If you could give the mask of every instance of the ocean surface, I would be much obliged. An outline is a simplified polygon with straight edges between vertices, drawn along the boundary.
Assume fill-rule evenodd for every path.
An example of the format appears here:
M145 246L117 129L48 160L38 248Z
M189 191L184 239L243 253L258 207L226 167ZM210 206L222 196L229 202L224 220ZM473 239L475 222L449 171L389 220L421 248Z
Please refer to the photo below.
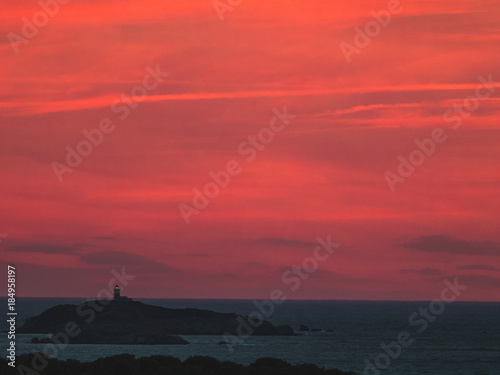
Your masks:
M184 359L193 355L204 355L249 365L260 357L274 357L293 363L312 363L324 368L336 368L346 371L352 371L359 375L364 374L368 362L375 366L365 374L410 375L500 375L500 303L480 303L452 302L440 314L430 315L434 320L424 325L422 316L414 317L412 326L409 321L412 314L419 314L419 308L429 308L429 302L312 301L287 301L281 305L274 305L274 311L266 319L275 324L288 324L297 330L301 324L322 330L318 332L308 332L292 337L266 337L250 336L234 347L233 353L224 345L218 344L223 340L223 336L183 336L191 345L169 346L87 345L69 345L57 353L57 359L76 359L82 361L91 361L101 357L124 353L130 353L140 357L154 355L169 355ZM222 312L233 312L246 315L258 310L251 300L190 300L168 299L137 299L142 302L171 308L184 308L191 307ZM84 299L68 298L21 298L17 301L17 326L21 325L25 318L37 315L50 307L63 303L80 304ZM44 344L37 345L28 343L32 337L41 335L19 335L15 336L17 354L44 350ZM5 354L8 347L7 331L7 298L0 298L5 313L0 325L0 342ZM407 345L399 353L394 343L400 336ZM388 355L381 345L389 345L393 351Z

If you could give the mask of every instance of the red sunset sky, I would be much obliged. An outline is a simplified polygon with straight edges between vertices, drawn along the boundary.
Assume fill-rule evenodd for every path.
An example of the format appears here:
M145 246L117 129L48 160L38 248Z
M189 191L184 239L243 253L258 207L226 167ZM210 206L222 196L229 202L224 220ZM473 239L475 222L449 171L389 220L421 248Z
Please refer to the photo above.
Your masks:
M34 0L2 5L0 56L0 143L2 176L0 184L0 264L6 275L7 263L17 266L17 296L93 297L109 283L111 270L124 268L135 277L122 291L130 297L187 298L268 298L273 289L282 289L289 299L428 300L438 298L447 278L468 286L461 300L500 301L500 131L500 5L498 0L412 1L367 1L245 0L219 17L212 0L72 1L62 5L33 36L23 37L23 16L29 21L43 9ZM205 208L185 221L178 205L193 205L194 192L213 180L208 173L222 171L232 159L242 168ZM295 292L282 279L284 273L314 254L317 236L341 244ZM102 119L110 119L113 127L72 172L63 172L59 181L53 163L66 164L67 145L74 149L86 139L82 132L97 129ZM121 98L143 84L149 68L169 73L158 80L147 79L147 97L132 101L128 116ZM250 160L238 147L260 133L275 136ZM425 155L410 177L398 177L399 155L406 159ZM285 108L293 116L279 133L268 133L271 119ZM431 155L419 154L416 142L428 139L441 133ZM372 14L386 14L389 7L398 10L377 27ZM373 37L354 36L368 24ZM392 172L393 192L383 174ZM346 58L346 44L358 49Z

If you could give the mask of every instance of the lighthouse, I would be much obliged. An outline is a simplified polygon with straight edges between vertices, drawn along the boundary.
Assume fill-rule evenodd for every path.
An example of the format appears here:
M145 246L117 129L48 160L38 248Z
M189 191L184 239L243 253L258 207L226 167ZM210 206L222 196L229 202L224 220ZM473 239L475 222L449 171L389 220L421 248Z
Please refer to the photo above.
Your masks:
M121 296L120 294L121 290L119 286L117 285L116 285L113 290L114 294L114 301L131 301L131 299L125 296Z
M121 290L117 284L114 289L114 300L119 300L120 298L120 292Z

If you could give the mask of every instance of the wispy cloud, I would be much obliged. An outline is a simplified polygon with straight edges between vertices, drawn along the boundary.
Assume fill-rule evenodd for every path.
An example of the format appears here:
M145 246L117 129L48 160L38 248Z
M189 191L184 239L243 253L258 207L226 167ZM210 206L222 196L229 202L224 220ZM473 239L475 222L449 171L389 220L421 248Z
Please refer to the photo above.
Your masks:
M477 275L456 275L460 281L460 283L471 287L483 288L487 289L494 288L500 288L500 278L496 278L491 276Z
M403 273L413 273L421 275L436 275L441 274L441 271L437 269L431 268L423 268L421 269L401 269L400 272Z
M439 253L444 253L470 255L491 255L500 256L500 243L488 241L473 241L461 240L442 235L433 235L429 236L422 236L411 241L400 244L401 247L414 250Z
M481 264L472 264L468 265L464 265L456 268L463 270L475 270L494 271L499 271L500 269L497 267L491 265Z
M276 246L299 247L315 247L317 244L313 242L307 241L279 238L270 237L266 238L262 238L257 240L258 243L261 244Z
M6 251L19 252L44 253L47 254L79 254L81 250L74 246L55 245L43 244L36 244L32 245L21 245L8 247Z
M141 255L119 251L102 251L93 253L82 255L81 260L86 263L92 265L120 266L143 267L149 271L154 272L160 271L165 272L180 272L180 271L165 264L153 261Z
M345 88L327 89L311 89L307 88L294 90L262 90L219 92L200 92L157 95L151 95L143 99L144 102L189 101L231 99L244 99L278 97L295 97L318 96L379 93L426 92L460 90L472 90L476 88L477 84L434 84L430 85L401 85ZM121 93L96 97L92 97L69 100L47 101L8 101L0 102L0 108L10 112L12 116L43 114L110 107L111 103L119 97ZM492 87L500 87L500 83L494 83Z

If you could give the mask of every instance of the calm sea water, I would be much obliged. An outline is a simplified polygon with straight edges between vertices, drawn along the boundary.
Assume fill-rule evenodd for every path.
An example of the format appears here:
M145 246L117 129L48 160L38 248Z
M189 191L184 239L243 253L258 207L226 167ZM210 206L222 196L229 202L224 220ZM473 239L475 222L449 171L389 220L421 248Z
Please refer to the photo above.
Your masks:
M59 351L57 358L62 359L74 358L83 361L90 361L105 356L126 353L134 354L138 357L154 355L171 355L183 359L193 355L204 355L249 365L259 357L276 357L292 363L312 363L325 368L334 368L364 374L367 360L378 365L380 374L395 375L500 375L500 303L475 303L455 302L446 306L444 311L420 333L416 330L423 328L422 323L412 326L409 322L410 316L422 307L428 307L428 302L311 301L287 301L283 304L275 307L275 311L266 319L276 324L288 324L297 330L300 324L325 330L321 332L309 332L293 337L249 337L231 353L225 345L218 345L224 339L220 336L183 336L192 344L181 346L72 345ZM233 312L247 315L257 309L251 300L201 300L141 299L145 303L174 308L192 307L222 312ZM19 326L26 318L39 314L48 308L63 303L81 304L82 299L21 298L17 302ZM402 331L406 331L413 342L402 350L400 355L391 359L381 347L382 343L387 345L396 340ZM27 343L35 335L17 335L17 354L26 353L36 350L43 350L44 346ZM1 333L0 340L3 349L8 347L6 333ZM0 330L6 331L6 313L0 325ZM0 298L0 303L6 312L6 298Z

